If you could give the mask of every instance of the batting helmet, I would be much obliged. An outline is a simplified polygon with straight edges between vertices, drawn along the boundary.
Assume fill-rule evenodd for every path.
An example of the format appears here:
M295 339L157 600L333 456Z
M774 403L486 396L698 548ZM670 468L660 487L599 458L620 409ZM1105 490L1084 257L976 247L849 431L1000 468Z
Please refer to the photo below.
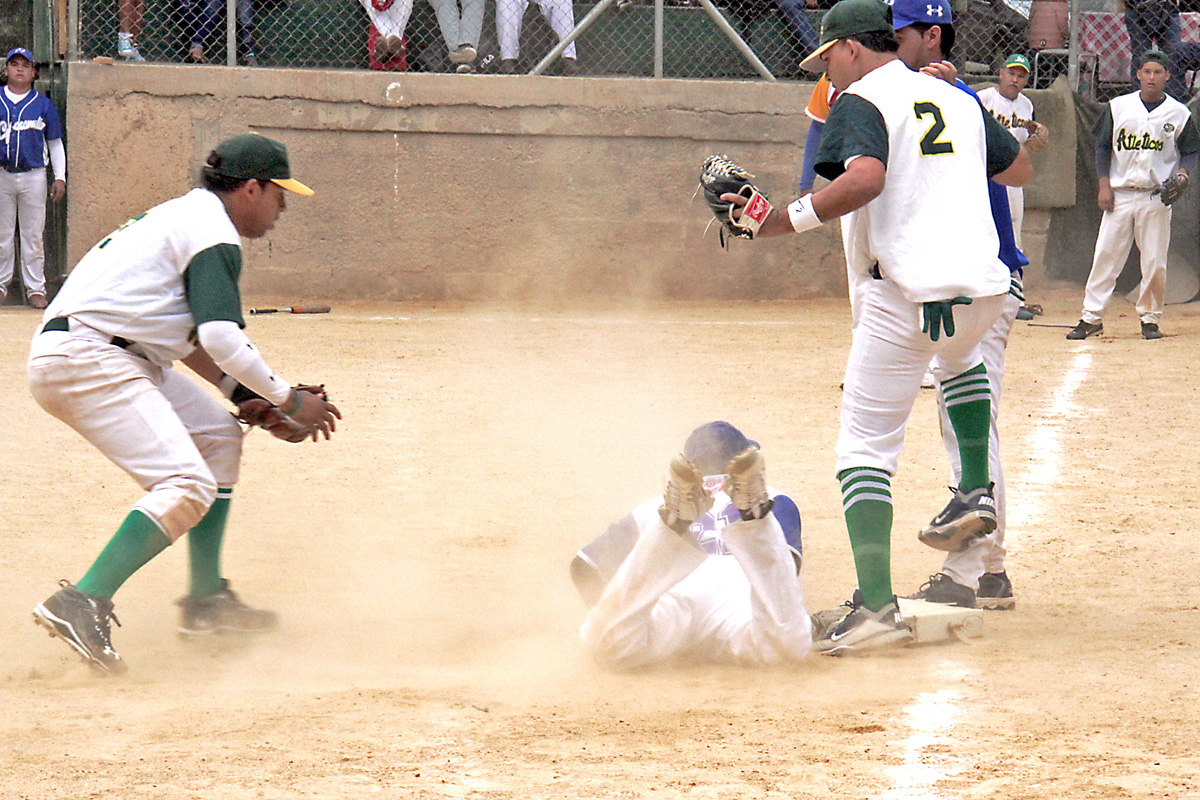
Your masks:
M758 447L758 443L749 439L739 430L730 423L722 421L713 421L700 426L690 434L685 444L683 454L704 475L713 475L724 474L729 460L750 446Z

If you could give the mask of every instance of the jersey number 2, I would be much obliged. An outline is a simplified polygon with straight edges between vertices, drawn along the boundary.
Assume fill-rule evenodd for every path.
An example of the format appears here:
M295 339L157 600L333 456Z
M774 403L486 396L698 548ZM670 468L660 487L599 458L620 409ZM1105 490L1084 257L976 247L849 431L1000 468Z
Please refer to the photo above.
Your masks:
M915 116L918 120L926 116L931 116L933 121L920 141L920 150L923 155L939 155L953 153L953 144L949 141L939 141L939 137L944 133L946 126L940 109L934 104L930 102L915 102L914 107Z

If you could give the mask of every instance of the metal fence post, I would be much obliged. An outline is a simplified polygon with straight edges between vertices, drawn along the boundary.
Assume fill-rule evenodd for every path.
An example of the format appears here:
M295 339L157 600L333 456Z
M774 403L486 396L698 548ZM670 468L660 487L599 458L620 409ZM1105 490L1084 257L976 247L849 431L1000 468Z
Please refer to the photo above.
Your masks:
M657 79L663 77L664 62L663 58L664 44L664 0L655 0L654 27L654 75Z
M237 22L236 7L237 0L227 0L226 5L226 37L227 65L232 66L237 66L236 26Z
M1068 29L1069 33L1068 52L1068 80L1072 91L1078 91L1079 85L1080 59L1079 22L1080 0L1070 0Z
M68 54L68 59L72 61L80 60L78 39L79 23L79 0L68 0L67 47Z

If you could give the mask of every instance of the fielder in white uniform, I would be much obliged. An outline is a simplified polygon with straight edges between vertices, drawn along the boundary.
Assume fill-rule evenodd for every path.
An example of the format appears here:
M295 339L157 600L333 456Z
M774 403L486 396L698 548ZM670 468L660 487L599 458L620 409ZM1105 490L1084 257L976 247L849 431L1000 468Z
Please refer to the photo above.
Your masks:
M995 528L995 516L988 469L989 385L977 345L1001 312L1011 283L1009 269L998 259L999 241L990 213L986 180L990 175L1005 184L1022 185L1032 175L1027 152L972 98L940 79L911 71L898 57L890 7L879 0L842 0L825 15L820 47L802 65L807 69L826 72L841 94L830 112L816 160L817 172L833 182L765 218L759 236L808 231L835 217L854 211L852 226L865 232L862 266L878 277L866 288L846 370L836 468L859 581L858 605L813 645L820 652L831 654L906 644L913 637L896 604L890 577L891 477L895 472L906 423L931 357L959 443L963 471L958 493L921 533L922 540L950 550ZM738 195L726 194L722 198L742 206Z
M800 515L793 500L766 487L759 447L728 422L713 422L700 426L689 436L682 455L673 461L665 495L642 504L579 552L571 563L571 576L585 601L592 605L580 630L587 650L601 663L629 670L670 659L764 666L805 657L812 648L812 621L806 611L798 574L801 563Z
M1173 174L1186 178L1195 167L1200 138L1188 108L1165 92L1168 57L1160 51L1149 51L1141 57L1137 74L1141 90L1111 99L1098 123L1096 163L1099 179L1098 206L1103 210L1092 267L1086 286L1082 315L1078 324L1065 338L1078 341L1103 332L1102 319L1134 240L1138 243L1142 278L1135 306L1140 318L1142 335L1146 340L1163 338L1158 324L1163 313L1172 211L1154 191Z
M5 68L7 83L0 95L0 243L0 303L5 299L14 273L14 230L19 222L22 277L26 290L27 301L33 308L44 309L47 305L44 269L44 231L47 190L47 155L55 178L49 189L50 199L58 203L65 194L66 163L62 127L54 104L44 95L32 89L37 74L32 53L24 48L14 48L7 54Z
M45 314L33 340L27 368L28 385L35 399L47 412L68 424L146 490L98 558L75 585L68 584L34 609L34 619L101 672L123 672L126 665L111 644L112 596L136 570L185 534L189 534L190 593L181 600L181 634L267 631L276 625L276 614L244 606L221 575L220 556L232 490L238 478L243 432L232 414L198 385L171 367L178 360L237 402L260 395L306 427L329 435L339 411L318 395L294 389L271 370L245 334L238 281L243 263L239 237L258 238L269 232L286 207L284 190L310 196L313 191L291 178L285 146L268 138L249 134L222 141L209 155L199 188L133 218L93 247L78 263Z
M515 73L520 52L519 44L523 18L530 0L496 0L496 25L500 43L501 71L505 73ZM575 28L575 20L572 0L534 0L547 22L561 41ZM564 73L575 74L578 70L576 43L572 42L563 51L561 58Z

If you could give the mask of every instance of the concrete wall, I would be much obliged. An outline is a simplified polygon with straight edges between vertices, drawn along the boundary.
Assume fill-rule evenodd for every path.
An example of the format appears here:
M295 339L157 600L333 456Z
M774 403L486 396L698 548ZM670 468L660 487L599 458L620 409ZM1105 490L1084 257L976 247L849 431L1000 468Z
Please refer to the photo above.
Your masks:
M792 298L843 293L845 282L838 225L802 236L735 244L722 253L714 230L701 237L710 215L700 198L692 202L700 163L712 152L725 152L756 173L759 184L778 204L793 200L808 121L803 113L812 85L788 83L473 76L81 63L70 65L70 264L119 223L156 203L185 192L208 150L226 136L252 129L287 143L296 176L318 190L314 198L293 197L275 232L248 246L245 292L308 299L475 299Z

